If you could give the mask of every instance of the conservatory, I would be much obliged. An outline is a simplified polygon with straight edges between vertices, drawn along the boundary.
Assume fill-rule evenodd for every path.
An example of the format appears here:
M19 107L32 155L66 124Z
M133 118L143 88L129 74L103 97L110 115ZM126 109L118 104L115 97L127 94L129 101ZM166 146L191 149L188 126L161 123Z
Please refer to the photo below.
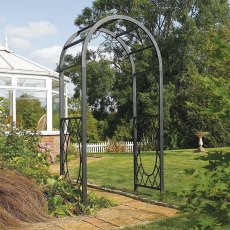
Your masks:
M6 40L5 46L0 46L0 99L1 103L4 107L4 111L6 114L6 123L14 123L15 126L24 130L36 130L40 131L43 137L44 141L49 141L52 149L57 149L53 151L58 151L59 145L59 78L59 74L56 72L24 58L16 54L8 49L8 45ZM65 112L67 116L67 102L68 90L67 86L69 82L69 78L65 78Z

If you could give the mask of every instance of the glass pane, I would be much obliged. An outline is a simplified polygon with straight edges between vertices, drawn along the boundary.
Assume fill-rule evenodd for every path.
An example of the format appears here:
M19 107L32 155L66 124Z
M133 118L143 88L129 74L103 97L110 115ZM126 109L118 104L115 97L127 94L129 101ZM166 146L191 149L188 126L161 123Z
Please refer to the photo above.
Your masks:
M11 79L13 78L10 77L0 77L0 85L3 86L11 86L12 82L11 84Z
M59 81L53 80L52 81L52 90L55 91L59 92Z
M58 92L59 92L59 81L53 80L52 83L52 90ZM64 93L66 93L66 83L64 83Z
M52 100L53 117L53 130L59 130L59 94L53 93Z
M46 92L42 91L31 91L21 90L16 92L16 111L17 121L16 123L17 127L20 127L26 130L36 129L37 130L46 130L46 124L47 122L46 117L47 99Z
M71 82L67 84L68 92L69 96L73 97L72 96L74 95L75 91L75 85Z
M22 78L18 78L17 81L17 86L26 87L41 87L45 88L46 86L46 80L44 79L38 79Z
M0 124L4 125L11 124L13 121L13 95L12 90L0 90ZM6 127L5 125L4 127Z

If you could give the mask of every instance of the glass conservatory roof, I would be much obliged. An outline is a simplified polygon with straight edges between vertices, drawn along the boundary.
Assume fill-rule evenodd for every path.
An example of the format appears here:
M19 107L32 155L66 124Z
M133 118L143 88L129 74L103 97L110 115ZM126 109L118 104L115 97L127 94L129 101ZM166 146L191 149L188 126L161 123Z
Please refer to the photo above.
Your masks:
M51 76L55 78L59 78L59 77L58 73L52 70L33 62L9 50L7 45L5 43L5 46L0 46L0 73L8 73L27 74L34 75L47 76Z

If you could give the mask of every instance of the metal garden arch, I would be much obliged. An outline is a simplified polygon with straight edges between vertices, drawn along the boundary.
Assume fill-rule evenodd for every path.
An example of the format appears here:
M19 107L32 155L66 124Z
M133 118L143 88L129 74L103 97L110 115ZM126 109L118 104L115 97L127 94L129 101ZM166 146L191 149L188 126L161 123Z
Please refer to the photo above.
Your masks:
M87 105L86 84L87 58L86 56L89 42L93 35L97 32L102 32L110 36L114 39L121 45L129 59L131 64L132 74L132 89L133 111L133 135L134 149L133 153L134 157L134 190L136 190L140 187L145 187L155 189L164 190L164 169L163 146L163 70L161 54L157 44L154 38L147 28L140 22L128 16L120 15L115 15L111 16L108 16L91 25L80 30L73 34L66 42L62 50L59 63L60 80L59 82L60 92L60 172L61 175L68 174L67 151L70 137L73 133L78 137L77 141L81 144L80 167L78 179L82 186L82 200L85 204L87 197L87 164L86 141L87 134L86 131L86 109ZM137 90L135 62L134 54L151 48L153 48L157 55L159 72L158 82L159 86L158 95L159 100L158 105L158 133L156 137L156 157L152 173L146 173L143 163L141 159L140 146L138 139L139 128L138 124L139 120L137 113ZM72 47L82 42L81 65L81 75L82 87L81 91L82 95L82 116L77 118L65 118L64 82L64 71L75 66L65 66L64 59L68 48ZM151 44L135 50L128 46L122 36L130 33L135 30L141 30L144 34L151 42ZM122 32L118 33L111 31L108 27L120 21L130 23L134 26L131 30L125 30ZM85 36L82 37L83 32Z

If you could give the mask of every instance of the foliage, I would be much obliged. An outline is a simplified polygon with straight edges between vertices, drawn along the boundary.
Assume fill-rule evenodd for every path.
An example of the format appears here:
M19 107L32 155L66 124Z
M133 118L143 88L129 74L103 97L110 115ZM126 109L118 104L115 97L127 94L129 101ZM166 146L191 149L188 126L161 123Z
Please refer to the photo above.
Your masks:
M97 127L98 123L98 122L93 115L92 112L88 106L87 109L86 114L87 118L87 122L86 126L87 134L87 142L95 142L99 141L99 135L100 135ZM81 109L78 105L79 102L76 100L72 99L71 102L71 112L69 115L69 117L81 117ZM75 143L77 141L75 140L71 140ZM78 139L79 141L81 137L77 137Z
M196 182L192 187L191 191L184 193L188 197L187 202L181 209L183 213L187 213L192 216L195 221L196 229L214 229L222 227L230 226L230 195L229 191L230 187L230 183L229 179L230 175L230 152L222 153L224 152L213 152L215 153L210 153L206 156L201 156L197 159L210 162L204 168L207 170L203 173L196 175Z
M80 206L83 212L87 214L91 214L98 210L102 208L106 208L116 206L117 204L117 202L108 198L99 196L97 196L94 192L90 192L87 198L87 205L85 206L82 205Z
M122 1L114 0L110 1L94 0L91 8L87 7L76 17L75 24L80 27L87 26L108 15L119 14L128 15L138 20L146 26L154 36L159 46L163 60L164 74L164 97L165 147L170 148L183 148L194 147L197 141L193 133L198 130L204 130L210 133L206 142L207 146L228 146L230 124L228 120L229 114L229 60L230 54L229 37L229 17L230 13L228 0L212 0L208 2L204 0L174 0L160 1L140 0ZM98 109L93 111L93 114L98 121L102 121L107 125L99 127L107 129L99 132L105 137L113 138L117 129L122 125L125 129L132 116L131 81L128 61L122 58L122 48L108 42L103 44L106 51L114 54L113 66L110 61L94 61L92 53L89 65L90 79L88 84L89 96L89 105ZM138 88L138 116L150 115L157 111L157 83L156 78L157 74L157 60L146 50L140 54L135 54ZM108 98L115 106L114 114L109 119L109 114L105 114ZM126 38L137 37L137 43L130 44L134 49L138 48L138 42L142 42L137 32L133 31ZM123 28L108 27L114 32L120 32ZM92 83L98 82L98 91ZM127 29L133 29L131 25L120 25L127 26ZM113 117L113 121L105 122ZM124 133L129 134L128 129Z
M207 141L205 141L206 146L220 146L229 145L229 137L230 125L228 117L229 117L229 104L230 106L229 84L227 80L221 78L217 79L212 79L206 76L202 76L195 72L192 77L188 76L183 77L185 78L181 82L182 86L185 90L180 91L176 96L174 105L170 109L170 113L172 122L171 127L172 132L177 138L177 143L180 142L180 145L186 147L195 146L197 141L194 135L195 132L201 130L208 131L210 135L207 137ZM194 94L195 91L198 94Z
M21 118L20 124L17 124L17 127L29 130L31 129L35 129L39 120L39 119L42 115L46 114L46 109L42 107L41 102L36 97L26 94L22 94L17 100L17 116Z
M57 216L55 217L70 215L76 215L80 212L77 208L80 200L81 191L75 185L71 183L71 181L66 180L63 178L48 178L47 183L45 186L45 190L44 191L47 197L49 205L49 211L52 216Z
M36 180L40 183L45 183L47 178L48 172L48 165L47 161L48 157L47 151L43 153L39 152L38 144L40 141L40 136L35 132L27 132L19 129L13 128L7 135L3 134L0 137L1 142L0 155L0 165L3 169L6 167L17 171L22 174L30 178L34 178Z
M74 183L71 180L61 177L54 176L56 177L48 178L47 183L44 187L44 193L47 195L49 212L53 216L58 217L70 215L71 216L83 214L90 214L102 208L108 207L116 205L113 201L107 198L102 197L98 197L94 194L90 193L87 198L87 204L83 205L81 202L81 189Z
M126 152L126 146L122 144L122 142L113 141L109 141L109 144L106 149L106 152L113 153Z
M8 130L8 129L10 126L10 124L7 124L7 111L8 113L7 108L7 104L5 100L3 100L5 99L0 97L0 133L1 135L4 131Z
M67 151L68 159L71 159L69 157L73 158L73 159L80 155L79 151L76 147L75 144L70 144L68 147Z
M129 141L133 139L131 134L132 134L133 127L132 126L132 121L127 121L121 120L117 126L114 133L113 138L116 141Z
M43 190L48 200L48 206L50 215L55 216L77 215L83 213L87 213L95 211L100 208L114 205L113 202L105 198L98 198L94 196L89 196L88 204L84 207L81 203L81 189L69 180L64 178L50 175L48 161L48 152L44 151L40 152L41 148L38 148L40 141L40 136L35 132L26 132L19 129L12 129L5 137L4 133L0 135L0 169L8 169L16 171L36 181Z
M193 85L196 89L196 91L204 91L202 94L202 98L197 96L193 97L187 98L185 102L185 107L187 111L186 115L190 121L194 121L192 126L189 124L187 124L187 128L195 131L199 130L199 127L203 127L204 130L209 130L210 135L207 137L206 146L217 146L230 145L230 135L229 137L230 129L229 117L230 115L230 85L228 84L228 80L222 78L216 79L211 79L206 76L204 76L201 78L196 77L197 84L190 85L190 90L193 90ZM216 137L218 133L218 138Z

